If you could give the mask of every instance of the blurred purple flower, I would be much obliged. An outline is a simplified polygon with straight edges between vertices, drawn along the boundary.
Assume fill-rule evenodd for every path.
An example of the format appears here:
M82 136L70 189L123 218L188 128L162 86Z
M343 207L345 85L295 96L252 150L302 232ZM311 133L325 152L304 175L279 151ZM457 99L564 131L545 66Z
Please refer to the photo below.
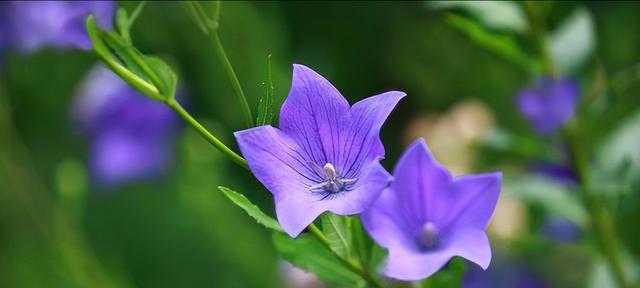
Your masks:
M543 223L538 232L550 240L559 243L570 243L575 241L582 236L582 230L573 222L566 218L556 217L557 218L552 218Z
M114 1L12 1L0 3L0 9L3 17L0 30L4 30L6 44L22 52L32 52L43 46L51 46L59 48L70 48L91 49L91 43L85 29L85 19L90 14L94 14L99 25L106 29L110 29L113 21L116 5Z
M514 263L497 263L485 271L476 266L469 267L463 278L462 285L463 288L511 288L515 287L522 288L541 288L548 287L534 272L521 265Z
M292 86L288 96L281 109L279 129L271 126L256 127L235 133L239 146L253 173L274 196L277 216L282 227L290 236L295 237L323 212L330 211L339 215L352 215L365 211L392 179L379 162L384 156L384 148L379 137L381 126L397 103L406 94L401 92L389 92L365 99L351 106L330 82L304 65L294 65Z
M558 164L554 164L538 163L539 164L534 164L532 169L536 173L558 182L571 185L577 185L578 181L577 175L573 169L567 166Z
M541 134L548 134L552 133L561 127L573 117L580 95L580 90L577 84L573 81L569 79L555 79L547 77L542 77L535 86L521 91L519 93L517 101L518 107L521 112L532 124L535 131Z
M73 112L74 121L91 137L90 158L90 163L92 174L96 181L103 185L116 186L130 181L157 176L166 171L171 157L172 139L178 127L178 120L175 114L168 108L160 103L152 101L137 92L104 66L99 64L90 72L79 89Z
M419 139L409 146L396 165L394 172L394 180L390 187L384 190L376 202L362 214L362 220L366 229L376 242L390 251L384 274L389 277L404 280L418 280L428 277L440 269L454 256L459 256L471 261L486 269L491 259L491 250L485 230L497 205L502 179L501 173L492 173L464 176L453 178L448 170L435 161L423 139Z

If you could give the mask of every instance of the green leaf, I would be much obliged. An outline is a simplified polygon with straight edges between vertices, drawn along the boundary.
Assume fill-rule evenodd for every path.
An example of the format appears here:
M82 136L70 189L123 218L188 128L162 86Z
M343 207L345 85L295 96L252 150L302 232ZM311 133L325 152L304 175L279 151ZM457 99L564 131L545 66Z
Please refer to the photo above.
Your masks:
M282 257L296 266L313 273L325 281L338 285L342 285L348 287L360 287L364 286L364 281L360 276L353 272L342 262L337 258L321 243L315 238L310 235L302 235L295 239L289 237L281 233L274 233L272 238L275 247Z
M170 99L174 98L176 93L177 85L178 80L177 75L169 65L158 57L151 56L147 56L143 58L147 64L156 74L161 82L163 87L162 91Z
M344 258L350 257L351 253L350 249L351 243L351 233L347 217L336 215L326 211L321 217L323 231L329 241L331 248L339 255Z
M89 15L86 21L86 28L93 46L94 50L100 59L115 73L130 85L145 95L154 100L163 101L165 97L161 94L159 89L147 81L146 77L141 77L142 72L134 69L137 65L133 58L122 50L124 44L117 34L106 32L100 29L96 23L94 15ZM123 54L118 56L114 55L111 49L116 50L116 54ZM111 43L110 47L106 42Z
M359 260L362 266L366 267L369 266L371 258L370 256L372 247L374 245L372 240L365 231L362 225L359 217L355 216L351 216L347 218L350 222L352 243L352 252ZM375 267L371 270L376 271Z
M539 63L532 59L525 53L520 50L514 39L507 35L496 34L488 31L475 22L464 17L453 14L447 16L447 23L453 27L466 34L473 41L477 44L497 54L506 60L523 69L528 72L539 70Z
M470 14L474 18L485 27L490 29L497 30L513 31L520 33L525 33L529 29L527 19L519 4L512 1L428 1L427 6L434 9L453 9L458 8L463 10Z
M263 83L264 91L262 96L259 101L258 109L258 113L256 123L257 126L267 125L272 124L274 116L274 87L272 77L271 55L269 55L267 62L267 82Z
M504 193L509 194L527 203L541 207L548 214L567 218L581 227L587 227L588 218L588 214L572 187L537 176L523 176L521 177L509 177L504 180Z
M249 201L245 196L230 189L225 187L219 186L218 188L236 205L243 209L247 214L253 218L259 223L270 229L281 232L283 232L283 230L275 219L267 215L261 211L259 207Z
M595 50L595 36L593 20L591 15L586 8L581 7L577 8L549 37L549 49L555 66L561 74L569 74L576 71L584 65Z
M466 270L467 266L466 261L459 257L456 257L449 261L448 265L437 273L427 279L423 281L421 287L428 288L439 288L458 287L462 287L462 279Z
M495 129L487 139L474 145L481 150L498 155L490 155L493 156L519 158L529 161L532 159L547 162L554 162L561 158L561 154L556 148L545 143L535 138L513 134L503 130Z
M600 186L625 185L632 185L640 182L640 155L638 147L638 143L640 143L640 109L632 115L628 119L624 120L598 148L596 152L596 173L592 173L595 183Z

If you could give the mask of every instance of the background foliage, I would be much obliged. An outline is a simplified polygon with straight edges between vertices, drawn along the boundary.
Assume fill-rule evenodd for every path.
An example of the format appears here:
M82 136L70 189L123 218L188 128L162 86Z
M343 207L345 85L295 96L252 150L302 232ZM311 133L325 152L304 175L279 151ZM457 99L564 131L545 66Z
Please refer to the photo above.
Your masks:
M114 191L94 184L86 171L87 144L70 120L70 107L77 85L97 58L88 52L45 49L33 54L10 53L5 58L1 72L7 103L0 103L0 282L1 287L111 287L114 282L124 287L281 287L287 277L280 266L271 233L231 203L217 188L221 185L242 192L268 214L273 215L272 197L250 174L227 160L190 129L182 129L176 140L176 152L169 175L155 181L131 184ZM506 170L505 192L518 200L527 218L515 237L504 238L493 235L494 266L515 261L535 275L545 286L562 287L598 287L608 276L584 245L593 239L556 245L540 237L539 226L552 215L566 217L581 226L584 211L576 206L573 189L529 175L522 154L535 156L537 144L529 126L514 106L516 91L533 83L537 76L523 68L537 65L535 44L522 33L522 14L505 23L482 24L484 17L468 7L434 7L421 2L232 2L223 4L220 34L254 112L267 77L267 56L271 55L276 108L288 94L292 63L303 63L330 79L351 103L386 90L402 90L409 95L394 112L381 132L388 154L383 163L390 170L407 143L414 120L427 115L444 115L464 99L485 102L500 132L479 148L473 167L480 171ZM590 145L597 152L595 159L606 199L616 205L615 222L628 257L640 259L640 203L638 154L640 99L640 65L640 3L603 3L556 2L549 17L550 31L559 31L557 51L559 67L581 83L586 96L593 90L596 104L585 121L589 126ZM179 3L151 2L132 29L132 38L140 51L160 56L178 71L180 86L188 92L187 108L227 143L235 143L231 133L245 126L227 77L209 44ZM618 179L619 162L629 158L628 178ZM601 92L595 85L604 78L618 93ZM121 6L132 11L137 3L121 2ZM292 249L284 239L275 242ZM449 157L434 152L437 159ZM585 54L578 62L570 59Z

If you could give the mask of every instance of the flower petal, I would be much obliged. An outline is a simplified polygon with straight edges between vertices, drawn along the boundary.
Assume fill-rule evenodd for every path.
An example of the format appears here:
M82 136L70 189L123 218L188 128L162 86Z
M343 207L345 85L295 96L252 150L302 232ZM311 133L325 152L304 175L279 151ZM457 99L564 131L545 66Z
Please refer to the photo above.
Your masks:
M393 190L397 192L399 207L396 207L396 211L404 211L397 214L405 214L405 220L409 227L413 227L413 231L419 231L421 226L428 222L432 222L438 227L446 227L445 219L450 210L449 203L441 201L442 198L446 198L448 193L452 190L452 177L449 171L435 160L430 151L424 139L418 139L411 144L396 165L394 172L395 181L392 185Z
M377 161L384 157L385 153L384 148L379 136L381 127L389 115L396 105L406 94L402 92L395 91L391 91L364 99L354 104L350 111L350 120L345 124L344 131L345 135L338 139L339 146L343 151L336 155L337 159L333 159L346 178L358 178L357 174L363 167L367 167L372 161Z
M502 179L502 174L498 172L496 173L491 173L471 175L459 177L454 180L455 189L450 193L446 199L443 199L449 207L448 218L447 222L451 221L453 226L457 226L472 227L483 230L487 227L490 219L496 207L498 201Z
M484 269L488 268L491 258L491 253L488 239L484 231L476 229L468 229L464 230L459 230L445 238L442 243L442 247L432 251L421 252L399 247L389 250L389 258L384 273L386 276L406 281L411 281L423 279L429 277L443 267L449 260L455 256L459 256L477 264Z
M395 208L400 206L399 204L404 202L397 197L395 189L387 188L381 194L374 204L360 215L362 223L369 234L380 246L387 248L393 249L397 246L402 247L413 247L417 249L416 241L413 238L412 227L407 227L406 221L402 217L407 214L397 212L399 211Z
M279 127L283 132L297 142L306 155L305 161L315 163L321 166L331 161L339 151L338 138L342 128L342 124L348 117L349 105L346 100L329 81L306 66L294 64L292 85L288 96L283 104L280 114Z
M245 157L253 174L274 196L276 201L276 210L279 222L287 233L294 237L298 234L318 216L324 206L318 205L317 196L309 191L308 187L322 180L321 176L309 168L301 152L302 150L296 143L281 131L271 126L262 126L234 133L243 156Z
M390 249L386 265L384 269L384 275L391 278L406 281L412 281L424 279L432 275L444 266L453 256L447 251L441 251L437 250L433 252L423 253L398 247L397 249Z

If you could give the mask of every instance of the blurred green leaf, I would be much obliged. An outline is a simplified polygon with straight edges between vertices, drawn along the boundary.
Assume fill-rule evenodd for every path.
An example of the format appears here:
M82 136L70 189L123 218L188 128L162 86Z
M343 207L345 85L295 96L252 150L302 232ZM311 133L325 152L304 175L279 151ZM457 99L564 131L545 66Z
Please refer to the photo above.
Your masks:
M513 1L429 1L426 6L436 9L452 9L459 8L469 13L479 22L485 27L490 29L512 31L520 33L524 33L529 29L526 17L519 4Z
M467 266L465 260L459 257L455 257L449 261L445 268L442 269L432 276L423 281L421 287L426 288L439 288L458 287L462 287L462 279L466 270Z
M607 175L608 180L618 184L625 183L637 183L640 179L640 151L638 143L640 143L640 110L620 124L600 146L596 152L596 168L601 172L596 174Z
M447 23L453 27L466 34L472 41L486 49L495 53L519 67L528 72L533 71L537 71L539 65L537 62L521 51L519 47L511 36L489 32L480 25L470 19L454 14L449 14L447 17Z
M556 68L562 74L568 74L575 72L585 64L595 49L595 36L593 20L591 15L587 9L580 7L575 10L549 37L549 47L552 58Z
M553 147L535 138L513 134L503 130L495 129L484 142L480 142L475 144L476 147L487 152L497 153L502 157L516 157L524 159L527 161L536 160L547 162L554 162L561 158L560 153Z
M539 206L547 213L554 216L566 217L581 227L587 227L588 217L587 212L580 202L579 195L572 187L537 176L522 176L520 177L505 177L504 186L504 193L509 194L529 204Z
M280 253L284 259L305 270L316 274L319 278L331 283L348 287L362 287L365 281L358 275L353 272L342 262L337 258L323 245L315 238L308 235L302 235L295 239L281 233L273 233L273 241L276 248Z
M272 124L274 117L274 105L275 100L274 95L274 86L272 76L271 55L269 55L267 61L267 82L263 83L264 88L264 92L262 96L259 100L258 109L258 113L256 122L256 126L268 125Z
M590 276L587 280L587 288L616 287L617 284L606 259L599 255L594 255L595 258L592 265ZM621 256L625 275L630 279L632 283L638 284L640 272L640 266L633 256L633 255L622 249L620 253ZM637 287L637 285L633 285L630 287Z
M321 216L322 228L323 231L329 241L331 248L340 256L345 258L350 256L351 254L350 248L352 240L351 233L347 217L335 215L335 214L327 212Z
M245 196L230 189L225 187L219 186L218 188L235 204L244 210L247 214L253 218L259 223L270 229L281 232L283 231L278 222L273 218L267 215L261 211L259 207L250 202Z

